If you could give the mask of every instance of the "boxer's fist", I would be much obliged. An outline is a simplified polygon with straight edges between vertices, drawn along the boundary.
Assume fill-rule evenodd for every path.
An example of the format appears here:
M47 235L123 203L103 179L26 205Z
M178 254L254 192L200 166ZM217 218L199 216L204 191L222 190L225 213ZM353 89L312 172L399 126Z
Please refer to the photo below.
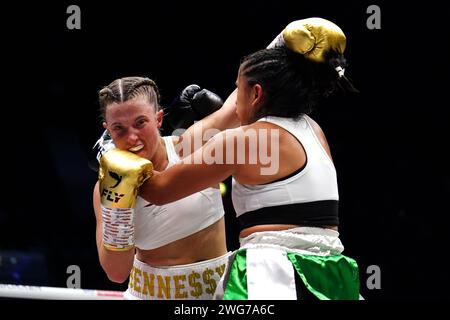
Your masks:
M138 189L146 179L151 177L153 170L152 162L127 151L117 149L113 149L103 154L100 160L99 177L99 189L101 202L103 229L103 244L107 249L116 251L127 250L134 247L134 212L133 208L136 200Z
M328 51L332 50L342 55L346 46L346 37L342 30L334 23L325 19L319 18L309 18L291 22L272 42L268 47L269 48L280 46L286 46L293 51L304 55L310 60L318 62L324 62Z
M222 99L214 93L206 89L203 89L197 85L193 84L186 87L179 96L174 101L169 108L167 118L170 124L173 129L183 128L186 129L192 125L196 121L200 120L218 110L223 104Z
M140 186L147 179L151 177L153 170L152 162L144 158L138 156L131 152L115 148L107 152L101 157L100 162L99 178L101 201L103 205L116 208L130 208L134 207L137 191Z

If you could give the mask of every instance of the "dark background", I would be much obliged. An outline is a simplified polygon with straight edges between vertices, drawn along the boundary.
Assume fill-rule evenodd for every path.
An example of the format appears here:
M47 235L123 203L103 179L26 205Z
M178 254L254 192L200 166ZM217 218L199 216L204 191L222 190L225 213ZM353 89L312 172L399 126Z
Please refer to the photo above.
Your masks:
M102 130L97 110L97 91L118 77L135 75L148 76L156 81L161 91L163 105L168 105L187 84L197 83L224 97L233 90L240 57L264 47L291 21L314 16L330 19L343 29L348 38L346 56L351 64L346 73L362 93L348 96L339 95L326 101L312 116L321 125L329 140L338 174L340 193L340 231L346 254L356 259L360 265L361 293L368 299L448 299L449 272L445 263L448 244L450 179L447 136L450 119L445 93L448 86L448 44L450 37L441 14L446 11L431 2L420 4L397 2L396 6L380 1L280 1L214 2L130 1L120 3L79 1L56 3L18 3L2 10L2 127L0 227L0 282L66 287L68 265L78 265L81 269L81 287L89 289L123 290L127 287L109 282L98 262L95 244L95 220L91 202L96 175L87 165L90 149ZM225 200L229 250L237 248L236 223L228 193ZM67 7L75 3L81 7L81 30L66 29ZM368 30L366 8L373 3L381 7L381 30ZM381 274L381 290L369 290L366 285L370 265L380 266ZM172 134L169 127L162 134Z

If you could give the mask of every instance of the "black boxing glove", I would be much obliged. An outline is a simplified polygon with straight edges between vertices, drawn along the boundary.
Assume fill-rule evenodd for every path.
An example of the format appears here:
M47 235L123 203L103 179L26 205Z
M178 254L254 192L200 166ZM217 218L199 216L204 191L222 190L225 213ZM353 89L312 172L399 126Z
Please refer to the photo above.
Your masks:
M195 121L198 121L220 109L223 104L222 99L216 94L195 84L193 84L186 87L177 98L173 101L168 110L167 119L173 129L177 129L181 128L186 129L193 125Z

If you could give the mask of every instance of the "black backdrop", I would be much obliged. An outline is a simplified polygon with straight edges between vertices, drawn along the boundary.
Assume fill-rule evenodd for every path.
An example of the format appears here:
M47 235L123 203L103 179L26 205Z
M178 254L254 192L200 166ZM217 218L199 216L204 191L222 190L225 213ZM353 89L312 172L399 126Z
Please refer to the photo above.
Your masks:
M322 125L329 141L339 176L341 235L346 254L359 261L362 294L369 299L448 298L449 274L442 260L446 253L450 210L446 204L450 191L450 177L446 152L449 121L448 102L443 98L448 81L448 52L444 45L450 38L441 18L442 8L429 2L425 4L397 3L397 7L380 1L328 1L216 2L130 1L120 3L79 1L56 3L15 4L3 10L2 45L3 49L2 132L2 175L0 213L0 282L66 287L68 265L78 265L81 269L81 287L120 290L127 286L110 283L98 263L95 245L95 224L91 193L97 175L86 166L89 150L102 130L97 111L96 93L103 86L120 76L143 75L155 79L161 89L163 104L167 105L187 84L196 83L225 97L233 89L240 57L265 46L291 21L307 17L318 16L334 21L344 30L348 39L346 55L350 63L347 73L362 93L355 96L335 96L311 115ZM224 200L227 212L228 245L231 250L237 247L236 223L228 192ZM81 30L66 29L67 7L75 3L81 8ZM367 7L376 3L381 9L381 30L371 30L366 27ZM370 290L366 285L368 266L377 265L381 272L381 289ZM162 134L171 134L167 128Z

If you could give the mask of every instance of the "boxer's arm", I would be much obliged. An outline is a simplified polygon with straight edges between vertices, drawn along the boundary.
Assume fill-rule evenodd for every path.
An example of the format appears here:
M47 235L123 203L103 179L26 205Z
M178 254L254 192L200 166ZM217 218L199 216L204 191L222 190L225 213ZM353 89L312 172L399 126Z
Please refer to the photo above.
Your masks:
M246 137L239 137L238 134L244 134L242 130L238 129L225 131L218 134L207 142L204 146L200 148L180 162L161 172L155 172L151 179L148 179L139 189L139 195L150 203L157 205L161 205L178 200L219 183L232 175L238 174L247 166L241 162L237 161L238 153L238 141L242 141ZM246 145L246 154L244 159L248 157L249 150Z
M323 62L327 53L331 49L342 54L345 48L346 41L345 36L341 29L333 23L327 20L319 18L311 18L294 21L288 24L276 38L271 42L267 48L286 47L292 51L303 55L312 61ZM181 135L178 146L184 152L179 152L181 157L185 157L192 153L208 141L204 137L210 137L213 132L211 128L218 132L230 128L234 128L240 125L239 121L236 114L236 97L237 89L228 98L220 109L202 120L197 122ZM340 76L344 72L342 68L336 69ZM211 134L206 134L209 129Z
M177 150L181 158L183 158L188 156L201 147L213 136L219 132L226 129L239 127L240 123L236 113L236 102L237 88L228 97L221 108L203 119L195 123L190 127L181 135L177 145Z
M124 282L128 276L133 264L134 248L134 207L139 186L152 175L153 166L150 161L127 151L117 149L113 149L103 154L100 161L99 180L95 187L93 197L93 203L97 221L97 228L96 232L98 253L100 262L109 279L115 282Z
M102 216L99 189L99 183L97 182L94 188L93 195L93 203L96 219L96 242L100 264L110 280L114 282L121 283L127 280L133 265L133 262L135 251L133 247L126 251L111 251L106 249L103 244L103 237Z

